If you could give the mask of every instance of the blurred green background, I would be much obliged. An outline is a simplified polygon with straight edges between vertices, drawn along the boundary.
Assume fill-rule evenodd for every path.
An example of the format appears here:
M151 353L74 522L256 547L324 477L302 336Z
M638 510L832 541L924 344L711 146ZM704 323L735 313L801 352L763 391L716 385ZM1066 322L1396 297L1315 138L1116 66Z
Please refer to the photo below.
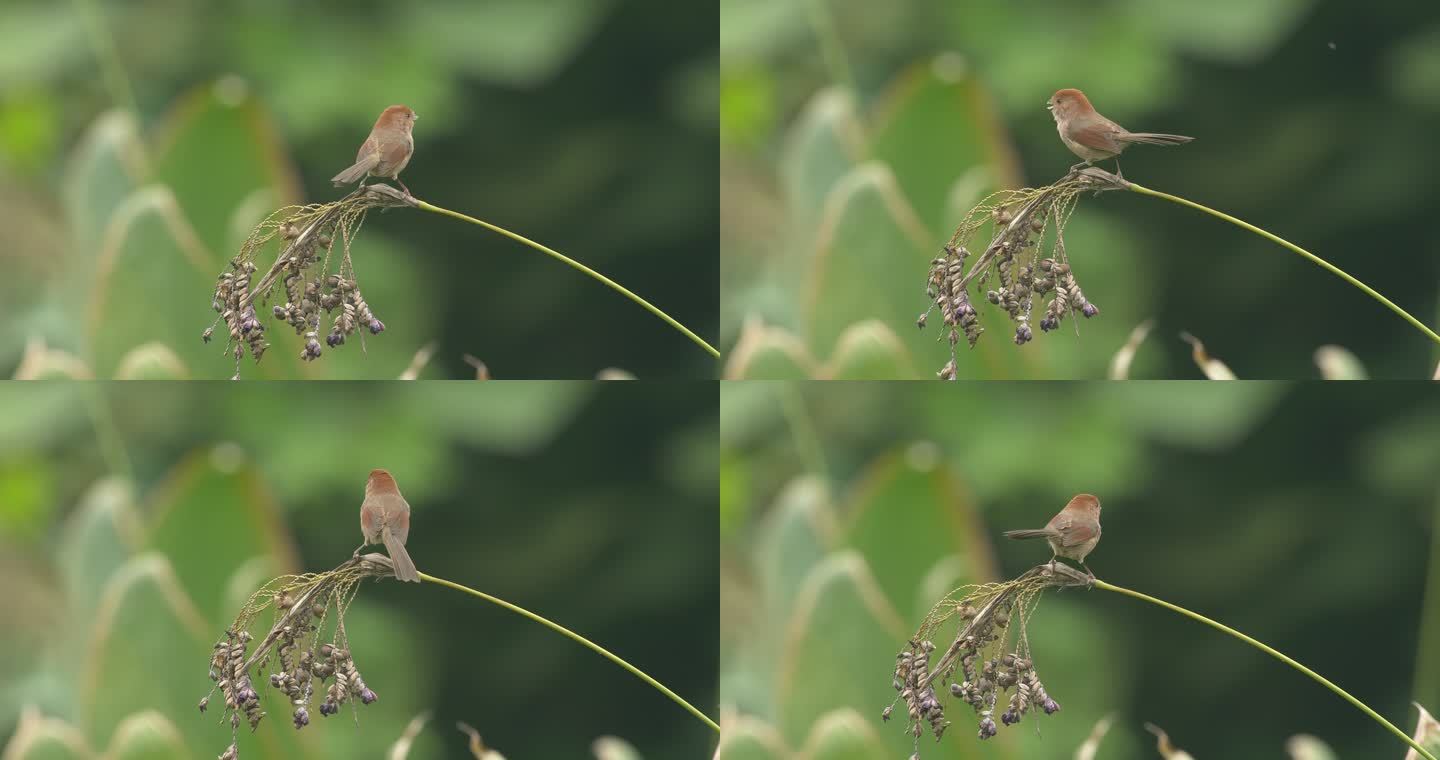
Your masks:
M907 757L913 749L902 718L882 724L880 712L896 695L890 684L895 656L936 601L960 585L1013 577L1050 557L1044 544L1000 540L1004 529L1040 527L1076 492L1102 497L1104 538L1087 562L1100 578L1206 614L1283 651L1336 682L1410 734L1418 723L1412 699L1434 710L1440 703L1440 545L1433 533L1440 514L1440 397L1422 385L1223 383L1038 384L988 383L981 391L906 384L795 384L725 383L721 398L721 697L725 739L719 758ZM1096 758L1158 758L1143 722L1156 723L1195 758L1284 758L1289 736L1318 735L1340 758L1402 758L1407 747L1341 698L1254 648L1159 607L1104 591L1047 593L1027 627L1038 671L1061 713L1031 716L982 744L973 712L946 695L946 716L953 724L938 744L927 734L920 743L921 758L1070 758L1101 716L1115 717Z
M228 378L235 370L218 345L202 345L214 280L254 224L281 204L332 201L345 193L327 180L350 163L381 109L401 101L417 110L416 154L402 178L423 200L482 218L548 245L610 276L711 341L716 330L716 65L714 18L661 0L438 0L421 4L368 2L135 2L9 0L0 6L0 246L1 377L13 376L28 340L74 355L95 375ZM427 342L437 349L425 378L473 376L462 355L483 359L497 378L588 378L604 367L621 367L641 377L711 377L714 361L681 334L606 287L540 254L475 226L408 209L370 216L353 253L359 281L388 332L368 341L368 357L355 346L329 351L312 366L301 365L299 337L274 329L271 352L244 377L395 378Z
M208 689L208 651L252 591L274 574L328 569L347 559L359 540L358 508L369 469L390 468L414 510L409 549L421 570L491 593L569 627L628 660L713 716L717 690L716 401L711 382L643 388L633 383L472 383L296 385L140 384L7 384L0 393L0 639L0 747L9 745L24 705L61 722L41 733L52 739L70 731L107 757L215 757L230 741L215 702L203 717L195 706ZM436 585L365 583L346 620L355 662L380 701L323 721L312 705L312 725L296 733L287 706L266 683L260 705L271 713L254 736L242 731L241 757L380 757L417 713L433 714L410 758L466 757L455 721L466 721L507 757L590 757L590 743L602 735L619 735L646 757L701 757L715 744L714 731L632 675L569 639L486 602ZM14 758L89 757L42 742Z
M1436 325L1440 272L1433 225L1440 146L1440 5L1392 0L1363 5L1333 0L1220 0L1198 4L1142 0L993 2L818 0L721 0L721 337L728 377L931 377L949 357L934 325L919 333L913 323L925 306L925 270L968 208L994 188L1049 184L1077 160L1060 143L1045 100L1062 86L1084 89L1103 114L1134 130L1177 132L1198 137L1182 149L1143 147L1125 154L1127 178L1228 212L1306 247L1371 285L1428 324ZM1353 350L1374 377L1427 378L1440 354L1425 336L1351 286L1268 241L1192 210L1125 192L1083 198L1065 237L1079 283L1103 314L1017 349L1003 311L982 302L981 323L990 328L975 350L961 352L961 378L1097 378L1134 325L1153 317L1157 327L1136 358L1132 377L1199 378L1179 331L1191 331L1242 377L1288 379L1317 377L1313 354L1323 344Z

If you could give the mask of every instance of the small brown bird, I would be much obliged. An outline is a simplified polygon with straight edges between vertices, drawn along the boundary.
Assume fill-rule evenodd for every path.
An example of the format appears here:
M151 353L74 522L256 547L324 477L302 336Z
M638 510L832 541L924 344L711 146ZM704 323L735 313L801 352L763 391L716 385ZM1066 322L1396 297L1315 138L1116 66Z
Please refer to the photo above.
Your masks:
M1098 498L1089 494L1080 494L1073 497L1066 506L1051 519L1044 529L1030 529L1006 531L1004 536L1014 539L1046 538L1052 550L1052 571L1056 556L1076 560L1090 573L1084 562L1086 556L1094 550L1101 536L1100 516L1101 506Z
M372 544L383 543L394 565L395 574L398 580L420 582L419 575L405 547L410 525L410 506L401 494L393 477L385 469L375 469L370 472L360 514L364 543L354 552L358 556L360 548Z
M1083 92L1077 89L1060 89L1051 96L1047 104L1056 122L1059 135L1065 145L1088 165L1101 160L1116 158L1117 175L1119 171L1118 156L1132 143L1175 145L1191 142L1194 137L1157 133L1132 133L1097 112Z
M414 151L414 143L412 133L416 115L409 107L402 105L392 105L382 112L375 123L370 134L358 151L355 164L333 177L332 181L336 187L362 181L369 176L395 179L409 196L410 192L398 175L407 165Z

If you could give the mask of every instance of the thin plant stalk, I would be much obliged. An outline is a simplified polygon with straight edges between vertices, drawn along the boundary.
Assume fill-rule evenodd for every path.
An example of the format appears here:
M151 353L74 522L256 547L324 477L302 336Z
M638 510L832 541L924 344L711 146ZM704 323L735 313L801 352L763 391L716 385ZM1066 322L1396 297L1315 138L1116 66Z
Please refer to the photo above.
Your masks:
M1435 756L1400 729L1385 719L1370 707L1335 684L1297 661L1261 642L1221 623L1179 606L1145 594L1111 584L1097 579L1094 583L1094 588L1118 593L1152 603L1195 620L1232 636L1278 659L1303 673L1344 699L1379 723L1428 760L1437 760Z
M447 216L481 226L546 254L574 268L599 281L638 304L682 333L713 356L719 358L718 350L702 339L692 331L657 307L616 282L579 262L564 255L546 246L491 223L417 199L413 199L415 207L427 211Z
M674 692L650 676L621 658L583 636L547 619L520 607L490 595L457 583L421 572L419 575L422 580L466 593L495 604L551 629L581 644L612 661L658 690L702 721L719 734L720 729L717 723Z
M1162 199L1201 211L1265 238L1294 252L1338 276L1367 294L1413 325L1436 343L1440 345L1440 335L1392 301L1351 275L1320 257L1289 241L1237 218L1188 199L1144 187L1127 181L1124 186L1130 191Z
M1435 636L1440 635L1440 531L1432 528L1432 541L1430 553L1428 575L1425 581L1421 607L1421 619L1419 628L1416 675L1412 696L1418 703L1434 705L1440 702L1440 653L1426 643L1433 641ZM1437 498L1431 526L1440 526L1440 498Z
M855 82L842 44L839 38L837 26L829 8L825 4L826 0L807 0L806 9L818 41L823 62L835 83L843 86L852 93L856 92Z

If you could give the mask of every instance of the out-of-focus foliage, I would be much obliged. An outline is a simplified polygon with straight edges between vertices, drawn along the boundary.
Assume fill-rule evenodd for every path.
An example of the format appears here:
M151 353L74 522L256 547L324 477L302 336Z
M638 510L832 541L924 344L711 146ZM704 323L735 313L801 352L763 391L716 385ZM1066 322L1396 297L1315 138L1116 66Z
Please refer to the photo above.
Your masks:
M1050 556L1043 543L996 542L1004 529L1041 526L1073 493L1093 492L1104 501L1104 538L1087 563L1100 577L1197 610L1269 643L1341 684L1399 726L1415 726L1409 702L1439 703L1435 620L1440 619L1440 596L1425 580L1440 560L1430 536L1440 509L1440 478L1418 461L1440 455L1440 400L1420 387L1371 392L1362 384L1289 386L1269 383L928 386L761 383L724 384L721 397L721 701L726 727L722 758L905 757L913 748L901 717L882 724L879 713L896 696L889 683L896 656L935 601L961 584L1013 577ZM1034 716L981 745L971 710L946 695L946 717L952 724L940 742L924 737L920 757L1071 758L1101 717L1114 716L1096 758L1153 758L1155 741L1142 724L1157 722L1196 758L1280 755L1288 738L1302 732L1321 738L1341 757L1403 757L1405 747L1370 719L1313 682L1241 643L1152 606L1100 592L1062 592L1045 596L1027 625L1036 665L1061 713ZM1236 709L1220 718L1206 705L1245 704L1261 689L1265 710ZM1389 653L1383 673L1357 660L1356 651ZM816 751L817 741L839 734L848 753Z
M215 278L253 225L279 205L336 199L328 178L350 163L379 111L395 101L409 104L420 116L406 183L424 200L481 217L548 244L626 285L702 335L713 335L717 294L715 267L715 43L713 23L654 0L515 0L394 4L174 3L20 0L0 6L0 226L5 230L0 282L0 376L12 376L26 344L40 338L65 361L44 363L39 375L224 378L235 371L218 344L202 345ZM301 339L273 329L271 352L246 377L395 378L425 343L438 341L432 377L465 377L464 353L483 358L497 377L592 377L601 367L620 366L640 376L712 376L714 361L678 333L603 286L502 237L441 217L408 210L370 217L355 248L355 266L368 300L389 329L366 343L329 351L314 366L301 366Z
M721 339L728 377L835 377L846 347L836 338L855 325L865 325L887 378L931 377L946 360L946 348L912 326L925 305L925 270L967 208L996 186L1047 185L1076 160L1059 141L1044 102L1059 87L1081 87L1104 114L1133 129L1194 134L1196 142L1177 149L1137 148L1123 162L1127 178L1219 208L1310 248L1434 325L1440 267L1430 228L1437 181L1424 168L1440 161L1432 134L1440 125L1440 57L1433 52L1440 29L1440 8L1431 4L1392 4L1375 9L1357 26L1352 5L1336 0L1186 4L1119 0L1079 4L1057 0L1023 4L898 0L881 9L858 0L721 0ZM1119 192L1082 200L1065 237L1072 265L1102 315L1016 348L1003 312L979 299L986 334L960 361L960 378L1098 377L1134 325L1153 318L1157 332L1137 356L1132 377L1199 377L1178 332L1199 334L1241 377L1310 378L1317 346L1344 345L1374 377L1426 378L1440 353L1424 336L1350 286L1265 240L1188 209ZM1355 130L1369 136L1357 150Z
M368 469L390 468L414 509L409 548L420 568L514 602L586 634L712 713L716 679L715 411L713 397L627 384L547 383L205 386L149 383L111 387L11 384L0 391L0 545L5 559L0 588L8 609L0 623L0 744L6 757L201 757L218 755L231 741L214 696L205 715L195 705L212 685L205 673L212 645L261 583L279 574L329 569L348 557L360 539L357 514ZM366 583L344 619L355 661L380 701L322 720L312 705L312 725L296 733L287 701L267 684L257 684L267 716L253 736L242 724L241 757L365 756L393 743L414 716L428 710L437 722L414 738L409 758L454 757L466 740L448 727L459 721L483 727L486 741L515 755L583 756L600 734L622 735L648 757L702 756L715 742L712 730L629 674L570 641L498 608L434 585Z

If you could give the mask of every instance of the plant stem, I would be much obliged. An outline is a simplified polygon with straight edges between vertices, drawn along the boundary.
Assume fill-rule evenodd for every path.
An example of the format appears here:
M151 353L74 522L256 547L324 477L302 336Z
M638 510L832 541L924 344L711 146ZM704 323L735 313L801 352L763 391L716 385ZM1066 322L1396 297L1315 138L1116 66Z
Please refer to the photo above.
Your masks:
M1201 211L1231 223L1278 244L1306 258L1333 273L1378 301L1420 330L1433 341L1440 345L1440 335L1402 308L1346 272L1318 256L1280 237L1237 218L1187 199L1127 182L1126 189L1135 192L1166 200Z
M505 608L564 635L609 659L664 694L698 718L718 733L721 729L715 722L692 705L650 676L604 648L584 637L562 626L536 614L510 603L490 595L457 583L420 572L419 577L425 581L467 593Z
M1429 760L1436 760L1435 756L1394 725L1385 719L1368 706L1332 682L1288 656L1257 640L1207 617L1171 603L1128 589L1116 586L1097 579L1093 582L1095 588L1118 593L1155 604L1200 622L1237 638L1293 667L1313 679L1358 708Z
M820 440L807 409L803 397L794 384L788 383L779 383L777 389L782 414L785 419L797 452L811 474L828 482L829 478L828 468Z
M113 36L109 32L102 12L95 0L76 0L76 5L84 24L99 65L105 85L116 105L130 112L139 125L138 107L127 75L120 59Z
M669 315L639 296L607 277L584 265L546 246L498 226L464 214L437 206L415 198L413 203L417 208L447 216L478 225L542 252L578 270L599 281L633 301L681 332L717 359L719 358L719 351Z
M1421 614L1415 683L1413 687L1414 699L1421 704L1435 705L1440 698L1440 651L1428 643L1434 641L1434 637L1440 634L1440 529L1440 499L1437 500L1431 524L1432 543L1429 560L1429 568L1422 599Z
M820 46L821 56L835 83L844 87L852 93L856 92L855 82L842 45L840 41L837 28L829 9L825 5L826 0L807 0L806 8Z

